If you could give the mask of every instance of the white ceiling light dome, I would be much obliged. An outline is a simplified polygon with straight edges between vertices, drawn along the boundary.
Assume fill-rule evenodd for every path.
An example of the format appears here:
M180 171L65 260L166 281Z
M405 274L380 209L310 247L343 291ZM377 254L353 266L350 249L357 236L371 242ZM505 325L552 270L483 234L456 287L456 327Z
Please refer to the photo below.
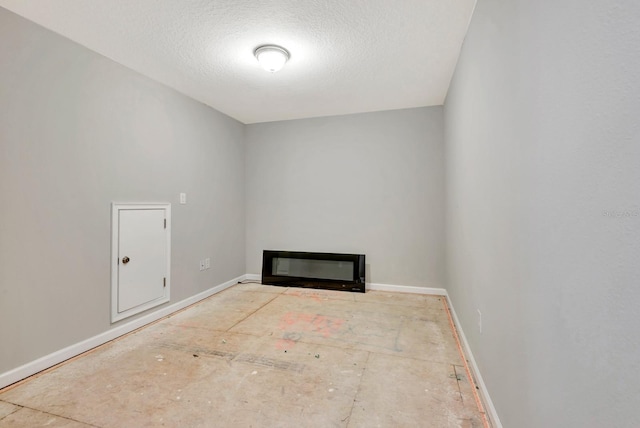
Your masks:
M259 47L254 51L254 55L262 67L267 71L272 72L276 72L283 68L284 64L289 60L290 56L288 51L282 47L275 45L264 45Z

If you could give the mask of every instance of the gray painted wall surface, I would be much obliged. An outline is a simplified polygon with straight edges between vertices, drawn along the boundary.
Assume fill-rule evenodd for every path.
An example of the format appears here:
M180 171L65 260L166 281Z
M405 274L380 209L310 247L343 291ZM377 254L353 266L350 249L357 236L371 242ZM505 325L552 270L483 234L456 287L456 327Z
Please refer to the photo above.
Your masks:
M637 427L640 404L640 208L640 25L640 3L635 0L595 1L567 1L479 0L445 106L448 289L504 427ZM477 330L477 308L482 312L483 334Z
M173 219L172 240L172 302L177 302L244 273L244 126L228 117L0 8L0 285L0 373L110 329L110 202L171 202ZM212 257L212 269L200 273L198 259ZM178 205L179 191L188 193L188 205Z
M443 245L444 225L442 107L434 107L248 125L246 131L247 273L260 273L263 249L355 253L364 253L367 257L367 282L442 287L444 279Z

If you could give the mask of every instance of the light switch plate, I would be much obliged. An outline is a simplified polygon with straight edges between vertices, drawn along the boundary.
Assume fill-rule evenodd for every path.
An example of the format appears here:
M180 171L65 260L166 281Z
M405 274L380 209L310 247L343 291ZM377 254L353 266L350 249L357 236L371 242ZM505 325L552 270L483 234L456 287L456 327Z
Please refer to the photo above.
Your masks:
M186 193L180 193L179 197L180 199L180 204L186 204L187 202L187 198Z

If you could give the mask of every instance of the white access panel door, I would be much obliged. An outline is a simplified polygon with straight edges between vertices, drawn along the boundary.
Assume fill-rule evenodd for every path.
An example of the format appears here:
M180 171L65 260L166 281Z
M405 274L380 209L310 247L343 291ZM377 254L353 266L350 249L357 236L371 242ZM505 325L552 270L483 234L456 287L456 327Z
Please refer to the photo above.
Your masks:
M113 215L114 240L113 244L112 293L112 322L119 320L169 301L170 231L170 204L114 204Z

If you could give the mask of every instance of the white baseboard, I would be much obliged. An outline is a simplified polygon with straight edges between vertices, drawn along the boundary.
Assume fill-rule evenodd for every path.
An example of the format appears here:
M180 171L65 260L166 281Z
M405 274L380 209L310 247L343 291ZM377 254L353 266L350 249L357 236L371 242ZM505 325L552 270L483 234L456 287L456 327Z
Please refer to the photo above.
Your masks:
M246 279L246 274L218 285L198 294L168 306L163 307L158 310L126 323L117 326L109 330L28 363L4 373L0 374L0 388L3 388L53 366L135 330L148 324L187 307L242 281Z
M261 281L262 277L261 274L246 274L245 276L245 280L256 281Z
M448 293L446 297L449 305L450 311L461 342L471 367L470 367L480 392L480 396L485 407L485 411L493 427L494 428L503 428L496 410L491 399L488 391L474 357L458 318Z
M444 288L422 287L397 285L387 284L371 283L367 283L366 286L367 290L410 293L417 294L421 294L436 295L445 296L448 294Z

